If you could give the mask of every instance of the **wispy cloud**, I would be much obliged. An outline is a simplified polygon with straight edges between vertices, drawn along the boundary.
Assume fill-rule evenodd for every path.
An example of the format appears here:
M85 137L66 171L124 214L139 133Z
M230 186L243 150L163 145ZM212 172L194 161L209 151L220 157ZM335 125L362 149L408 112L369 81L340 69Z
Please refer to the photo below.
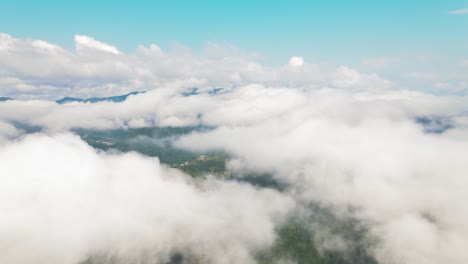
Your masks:
M453 10L455 11L450 11L449 14L454 15L459 15L468 14L468 8L462 8L464 9Z
M395 57L381 56L380 57L376 57L366 58L361 62L363 65L368 66L375 69L382 69L392 65L394 63L398 61L399 59Z

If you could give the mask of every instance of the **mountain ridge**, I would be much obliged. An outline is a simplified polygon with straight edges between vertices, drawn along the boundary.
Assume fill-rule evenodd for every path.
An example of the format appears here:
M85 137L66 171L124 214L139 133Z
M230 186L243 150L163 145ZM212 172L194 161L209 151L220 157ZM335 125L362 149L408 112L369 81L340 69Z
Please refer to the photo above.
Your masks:
M8 101L13 100L12 98L8 97L0 97L0 102Z
M64 97L61 99L54 101L59 104L64 104L73 102L94 103L106 101L111 102L121 102L125 101L128 97L132 95L136 95L145 92L140 92L134 91L136 92L131 92L127 94L114 96L106 97L93 97L85 99L81 98L69 97Z

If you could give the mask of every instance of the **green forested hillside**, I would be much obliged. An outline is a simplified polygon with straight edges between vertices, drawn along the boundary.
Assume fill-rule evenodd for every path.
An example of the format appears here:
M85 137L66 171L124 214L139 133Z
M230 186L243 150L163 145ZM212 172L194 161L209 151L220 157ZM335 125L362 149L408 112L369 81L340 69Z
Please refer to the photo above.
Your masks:
M302 215L298 212L292 215L290 219L277 230L278 237L272 247L257 253L256 259L259 264L283 264L287 263L304 264L377 264L376 260L370 256L368 251L370 242L366 235L366 228L350 217L342 219L334 215L331 210L317 204L307 204L308 210L303 211L313 212L307 215ZM232 177L231 172L227 171L225 163L229 156L223 152L216 152L202 153L179 149L171 144L173 138L199 130L209 129L204 127L162 128L155 128L103 131L79 130L75 131L90 145L96 148L106 150L113 149L124 152L135 151L150 156L157 156L161 162L185 172L193 177L202 177L209 174L226 179L246 181L261 188L273 188L281 191L287 189L287 185L267 174L261 175L245 175L241 178ZM189 256L176 252L167 264L188 263L209 263L201 257ZM117 262L111 258L98 257L86 259L82 264L110 264ZM341 244L340 249L324 246L327 235L339 239Z

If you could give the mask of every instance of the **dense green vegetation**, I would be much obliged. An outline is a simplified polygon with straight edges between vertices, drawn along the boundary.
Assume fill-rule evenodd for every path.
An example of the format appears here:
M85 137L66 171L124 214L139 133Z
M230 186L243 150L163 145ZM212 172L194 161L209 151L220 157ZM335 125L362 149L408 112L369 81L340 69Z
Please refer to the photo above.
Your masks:
M256 258L259 264L289 263L302 264L377 264L376 260L371 257L367 250L372 243L366 236L366 227L350 217L338 217L328 209L317 204L302 205L309 210L299 210L282 226L277 230L278 238L272 247L257 254ZM288 186L268 174L256 175L244 175L240 178L230 177L231 173L226 170L225 163L229 156L222 151L205 153L194 152L176 148L172 143L174 138L193 132L210 129L205 127L161 128L155 127L124 130L96 131L88 130L75 130L81 137L92 146L99 149L107 150L114 149L122 152L135 151L150 156L157 156L161 162L182 170L193 177L200 177L209 174L233 180L239 180L248 182L261 188L265 187L283 190ZM167 264L192 263L205 263L195 256L187 256L176 252ZM89 258L83 264L108 264L117 262L111 258L101 256ZM342 247L326 247L326 236L338 238ZM298 211L304 212L308 211L307 215Z
M61 99L56 101L56 103L61 104L63 104L73 102L93 103L100 102L108 101L109 102L122 102L126 100L130 95L135 95L141 93L139 92L132 92L127 94L123 95L107 97L95 97L84 99L83 98L65 97Z
M214 174L220 176L230 176L226 170L225 163L227 157L224 152L210 152L206 153L194 152L177 148L172 143L173 139L185 134L210 129L205 127L183 127L179 128L167 127L154 127L152 128L144 128L124 130L110 130L106 131L84 130L75 130L87 143L96 148L105 150L114 149L123 152L135 151L148 156L154 157L158 157L161 162L170 166L181 170L194 177L198 177L207 174Z
M328 209L315 204L306 205L310 210L307 215L294 214L289 221L278 230L278 237L273 247L263 252L259 252L258 259L259 264L282 263L313 264L377 264L377 262L367 251L372 242L366 236L366 230L364 226L354 219L349 217L338 218Z

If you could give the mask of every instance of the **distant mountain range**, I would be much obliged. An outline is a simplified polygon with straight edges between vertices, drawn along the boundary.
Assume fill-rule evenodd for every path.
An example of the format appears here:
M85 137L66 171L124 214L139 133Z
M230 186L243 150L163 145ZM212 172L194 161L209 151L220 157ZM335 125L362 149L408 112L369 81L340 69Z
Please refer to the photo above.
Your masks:
M7 97L0 97L0 102L12 100L14 99Z
M107 97L93 97L85 99L81 98L71 97L64 97L61 99L54 101L59 104L64 104L74 102L92 103L108 101L109 102L122 102L126 100L130 95L136 95L141 93L145 93L145 91L140 92L136 91L127 94L115 96ZM192 88L189 90L185 91L180 94L187 97L199 94L199 88ZM221 93L226 90L222 88L215 88L209 91L208 90L209 95L215 95ZM12 100L15 100L9 97L0 97L0 102Z
M200 94L199 89L200 88L191 88L191 89L184 91L180 93L181 95L186 97ZM225 91L225 89L223 88L214 88L208 91L209 96L210 95L216 95Z
M127 94L118 96L106 97L94 97L85 99L79 98L69 97L65 97L59 100L56 100L56 103L60 104L64 104L72 102L81 102L88 103L86 102L93 103L106 101L113 102L122 102L126 100L128 96L142 93L144 92L132 92Z

